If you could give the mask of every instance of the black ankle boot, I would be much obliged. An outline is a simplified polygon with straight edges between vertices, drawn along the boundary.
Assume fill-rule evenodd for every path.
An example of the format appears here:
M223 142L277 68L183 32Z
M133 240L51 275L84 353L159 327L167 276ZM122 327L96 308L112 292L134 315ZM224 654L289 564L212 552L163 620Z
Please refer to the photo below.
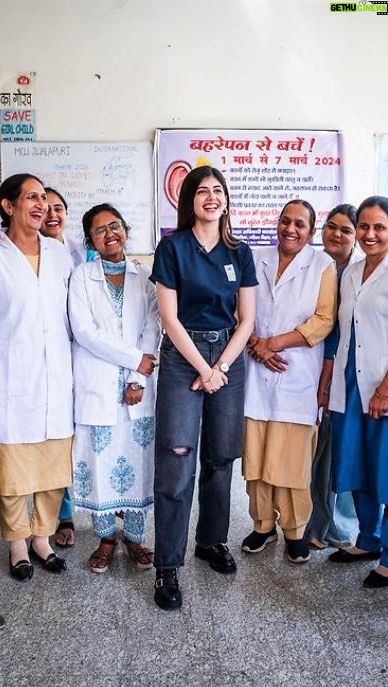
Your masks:
M182 604L182 596L179 587L177 576L176 569L163 569L157 568L156 571L155 592L154 597L155 603L164 610L172 610L180 608Z

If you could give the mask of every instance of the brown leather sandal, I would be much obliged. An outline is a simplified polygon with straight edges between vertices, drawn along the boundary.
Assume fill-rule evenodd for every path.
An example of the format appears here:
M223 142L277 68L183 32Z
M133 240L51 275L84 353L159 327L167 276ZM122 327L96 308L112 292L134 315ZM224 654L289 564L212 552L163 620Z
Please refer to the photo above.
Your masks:
M100 542L98 548L93 552L88 561L91 571L97 573L103 573L107 571L109 566L113 559L117 545L117 540L115 539L103 538Z
M135 543L123 538L122 540L123 546L123 552L129 556L133 562L136 567L140 569L149 569L153 567L154 556L154 552L148 548L140 544Z

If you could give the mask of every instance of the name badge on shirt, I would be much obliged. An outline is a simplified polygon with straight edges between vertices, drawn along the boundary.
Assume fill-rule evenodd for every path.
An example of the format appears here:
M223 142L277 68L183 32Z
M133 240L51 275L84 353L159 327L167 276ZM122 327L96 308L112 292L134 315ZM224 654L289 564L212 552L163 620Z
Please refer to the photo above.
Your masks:
M236 276L233 264L228 264L230 265L224 265L224 269L225 269L228 280L229 281L236 281Z

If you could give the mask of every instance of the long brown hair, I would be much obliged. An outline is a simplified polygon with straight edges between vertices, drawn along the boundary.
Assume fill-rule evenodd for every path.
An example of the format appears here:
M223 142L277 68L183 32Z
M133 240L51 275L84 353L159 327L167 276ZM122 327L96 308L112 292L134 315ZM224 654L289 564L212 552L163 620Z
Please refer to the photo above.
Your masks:
M223 241L228 247L234 249L242 242L232 236L232 229L230 221L230 200L227 185L224 177L218 169L208 166L202 166L193 169L188 173L184 180L179 194L177 215L177 231L184 231L192 228L195 224L194 205L194 196L203 178L214 176L223 188L227 201L227 212L220 217L219 222L219 229L220 235Z

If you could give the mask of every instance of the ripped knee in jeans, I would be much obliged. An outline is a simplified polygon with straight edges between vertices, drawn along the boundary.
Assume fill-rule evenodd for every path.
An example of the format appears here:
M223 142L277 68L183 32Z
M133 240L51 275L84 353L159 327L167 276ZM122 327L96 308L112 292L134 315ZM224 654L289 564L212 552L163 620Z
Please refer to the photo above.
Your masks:
M187 447L175 447L171 449L173 452L174 453L181 456L189 454L191 450L190 448L186 446Z

